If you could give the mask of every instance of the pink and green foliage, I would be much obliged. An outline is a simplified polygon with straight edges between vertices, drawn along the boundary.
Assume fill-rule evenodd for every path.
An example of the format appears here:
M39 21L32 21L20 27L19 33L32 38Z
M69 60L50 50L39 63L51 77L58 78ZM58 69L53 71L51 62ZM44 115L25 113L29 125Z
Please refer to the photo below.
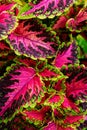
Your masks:
M87 127L87 64L87 3L83 0L19 0L0 0L0 130L82 130Z

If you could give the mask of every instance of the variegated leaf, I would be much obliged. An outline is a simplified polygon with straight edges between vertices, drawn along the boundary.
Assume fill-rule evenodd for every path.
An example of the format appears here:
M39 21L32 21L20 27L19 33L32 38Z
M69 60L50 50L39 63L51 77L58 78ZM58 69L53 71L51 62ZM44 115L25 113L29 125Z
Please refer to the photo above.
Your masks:
M31 18L36 17L37 17L41 19L48 18L46 17L52 18L58 15L60 13L58 12L63 12L63 10L71 4L73 3L73 0L43 0L41 1L37 4L32 7L33 8L29 10L22 14L22 16L25 15L23 16L30 15L30 17L33 17Z
M9 34L17 27L18 23L17 22L17 18L10 13L6 11L10 10L11 11L10 9L15 5L13 4L7 4L9 5L2 4L4 5L0 5L0 40L7 38L8 34Z
M50 32L46 32L46 30L42 25L38 23L39 22L33 19L28 20L20 21L19 25L14 32L9 35L9 38L10 44L12 47L16 52L16 54L22 55L20 54L27 56L27 57L36 58L42 58L51 57L55 54L55 50L54 48L58 45L54 42L52 40L53 37Z
M40 78L40 77L37 76L35 71L34 69L30 67L26 67L22 65L17 65L15 66L11 66L12 70L1 79L0 80L0 117L8 117L12 116L13 113L14 115L15 110L16 110L26 103L26 102L30 102L32 97L38 97L38 96L42 90L43 83Z
M65 45L59 49L56 57L53 63L56 67L60 68L64 65L73 64L78 63L77 54L78 54L77 50L77 46L75 42L74 42L68 46Z
M71 95L74 97L74 98L80 96L82 94L87 94L87 68L86 67L82 67L78 66L79 67L72 66L71 67L64 69L62 69L62 72L69 77L66 79L66 84L65 82L66 86L66 93L69 98Z

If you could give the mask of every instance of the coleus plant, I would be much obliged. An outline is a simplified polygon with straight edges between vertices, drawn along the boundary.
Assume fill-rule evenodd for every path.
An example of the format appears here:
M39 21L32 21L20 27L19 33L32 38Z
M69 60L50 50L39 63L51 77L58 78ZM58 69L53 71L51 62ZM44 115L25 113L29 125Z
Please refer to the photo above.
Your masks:
M83 0L45 0L0 0L0 129L3 130L53 130L81 130L87 128L87 78L87 66L86 59L87 53L86 49L87 45L87 28L86 30L87 22L87 3Z

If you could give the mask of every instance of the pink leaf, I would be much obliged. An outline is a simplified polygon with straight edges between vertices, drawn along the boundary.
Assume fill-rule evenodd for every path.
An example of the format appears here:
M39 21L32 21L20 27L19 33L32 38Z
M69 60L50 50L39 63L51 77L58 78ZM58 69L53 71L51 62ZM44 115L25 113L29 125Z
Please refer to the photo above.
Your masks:
M28 11L22 14L24 15L28 15L33 14L35 16L39 17L41 15L45 15L43 16L48 17L52 15L52 17L55 17L58 13L60 10L62 12L64 9L72 3L73 3L73 0L52 0L54 1L50 0L43 0L37 4L33 6L33 8ZM42 16L41 18L43 18Z
M32 19L25 21L21 21L19 24L19 25L14 32L9 35L9 39L11 44L13 47L13 49L19 51L19 53L26 55L29 57L39 58L43 57L42 58L48 57L52 56L51 57L55 54L55 51L54 48L52 47L57 45L53 42L51 42L51 38L52 38L51 34L48 32L46 32L45 28L42 27L36 20Z
M60 68L64 65L73 64L77 62L77 47L74 41L72 44L68 46L64 45L64 47L63 47L60 49L59 49L56 57L53 63L56 67Z
M33 96L38 97L39 94L42 90L43 83L42 82L40 79L41 78L37 76L35 71L34 69L30 67L20 66L17 65L14 67L11 68L15 68L8 73L10 74L7 74L4 78L0 79L0 96L1 94L0 99L0 116L4 117L8 117L13 114L16 109L20 108L21 105L25 104L25 103L30 101Z
M43 107L42 109L38 110L33 110L27 111L27 110L22 113L24 113L26 118L29 118L27 119L34 121L32 120L39 121L43 122L46 116L46 112L49 111L49 107Z

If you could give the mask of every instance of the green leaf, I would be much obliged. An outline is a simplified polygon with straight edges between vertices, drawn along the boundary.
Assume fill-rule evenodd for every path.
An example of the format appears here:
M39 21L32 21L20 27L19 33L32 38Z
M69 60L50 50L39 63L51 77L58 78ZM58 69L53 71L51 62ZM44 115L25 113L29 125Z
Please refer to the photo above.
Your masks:
M87 54L87 40L86 40L80 35L78 35L77 38L78 45L82 48L84 53Z

